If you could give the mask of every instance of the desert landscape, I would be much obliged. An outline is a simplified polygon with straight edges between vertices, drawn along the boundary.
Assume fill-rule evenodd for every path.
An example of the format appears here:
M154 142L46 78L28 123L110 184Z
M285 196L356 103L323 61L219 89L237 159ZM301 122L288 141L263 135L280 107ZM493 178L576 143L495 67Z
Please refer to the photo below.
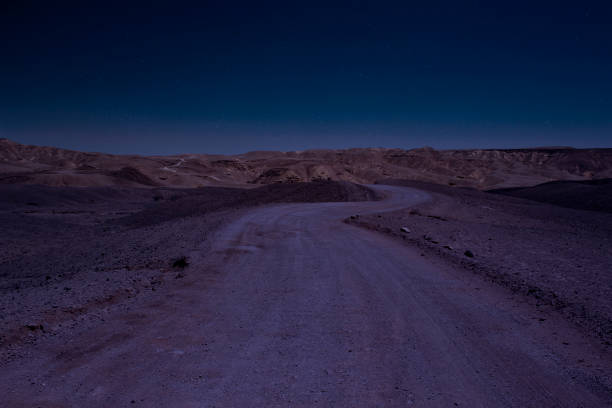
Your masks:
M543 149L460 151L365 149L294 152L259 152L233 156L184 155L173 157L120 156L23 145L5 140L1 141L0 212L2 231L0 238L0 386L4 406L213 406L286 406L287 400L298 406L406 406L607 406L612 403L612 186L612 149Z
M154 186L193 187L307 182L321 180L333 180L367 184L383 179L408 179L460 187L472 187L482 190L532 186L554 180L584 180L612 178L612 149L578 149L559 147L529 149L483 150L436 150L428 147L408 150L382 148L335 150L312 150L289 152L260 151L237 155L188 154L175 156L146 156L87 153L49 147L24 145L0 138L0 183L36 184L54 186L103 186L150 187Z
M612 2L389 2L359 1L49 2L5 2L0 11L2 58L0 65L0 408L330 408L612 408Z

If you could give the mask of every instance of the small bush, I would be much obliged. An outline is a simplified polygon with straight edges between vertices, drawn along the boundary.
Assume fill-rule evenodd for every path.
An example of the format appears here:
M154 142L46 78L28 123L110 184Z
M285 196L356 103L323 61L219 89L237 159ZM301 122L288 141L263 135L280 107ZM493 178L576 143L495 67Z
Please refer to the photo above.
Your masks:
M172 265L174 268L178 268L182 269L188 266L190 264L187 262L187 258L184 256L175 260Z

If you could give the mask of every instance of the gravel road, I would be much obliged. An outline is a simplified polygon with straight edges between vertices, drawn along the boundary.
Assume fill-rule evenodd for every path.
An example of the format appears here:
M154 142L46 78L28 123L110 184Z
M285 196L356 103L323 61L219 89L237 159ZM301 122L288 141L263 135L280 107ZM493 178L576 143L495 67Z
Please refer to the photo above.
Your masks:
M211 253L193 252L184 278L176 280L142 305L116 313L82 333L68 338L59 335L38 344L28 357L11 362L0 371L0 405L4 407L110 407L133 406L160 407L332 407L457 407L603 407L611 404L610 354L555 314L546 315L506 291L428 257L381 234L342 223L342 219L352 214L399 209L427 199L427 193L403 187L375 186L392 197L379 202L274 205L256 208L219 232Z

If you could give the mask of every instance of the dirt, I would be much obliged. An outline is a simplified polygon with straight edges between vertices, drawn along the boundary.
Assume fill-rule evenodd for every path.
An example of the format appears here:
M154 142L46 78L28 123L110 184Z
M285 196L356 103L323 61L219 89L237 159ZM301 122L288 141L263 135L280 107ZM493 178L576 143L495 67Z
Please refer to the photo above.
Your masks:
M397 211L349 217L346 222L382 232L413 247L419 248L427 254L442 258L451 264L484 277L523 296L541 310L555 310L607 345L612 343L612 214L574 210L546 204L472 190L409 181L389 180L384 183L414 187L430 193L434 200ZM405 227L409 232L401 231Z
M75 325L77 320L95 310L102 310L127 301L141 294L157 290L164 282L180 277L173 263L195 249L206 252L216 231L249 208L275 202L351 201L376 198L376 194L367 188L344 182L318 182L320 183L267 186L248 190L235 188L171 189L95 188L76 188L18 185L0 186L0 248L0 358L15 358L24 342L31 342L48 333L51 327ZM45 330L28 331L27 326L42 325Z
M283 406L494 407L603 407L612 404L612 359L608 348L583 333L554 311L543 309L524 301L525 297L440 260L391 237L341 222L352 214L386 213L424 204L432 194L404 187L376 186L389 198L380 201L274 204L248 208L216 231L209 247L188 244L188 266L163 274L165 278L153 281L138 295L102 308L93 308L68 324L45 321L28 322L23 332L37 341L0 366L0 392L5 407L113 406L182 407L219 406ZM179 225L176 233L205 217L194 216L157 225ZM479 250L474 248L474 259L479 259Z

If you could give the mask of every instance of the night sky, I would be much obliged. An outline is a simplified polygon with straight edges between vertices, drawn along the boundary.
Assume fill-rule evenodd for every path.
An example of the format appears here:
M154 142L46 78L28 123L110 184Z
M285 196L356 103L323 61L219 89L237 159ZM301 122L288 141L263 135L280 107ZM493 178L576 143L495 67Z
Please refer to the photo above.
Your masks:
M196 153L238 153L253 150L300 150L310 148L387 147L481 148L568 145L579 147L612 147L612 2L572 1L539 2L455 1L441 2L327 1L239 2L230 0L186 6L177 1L143 3L137 6L83 1L73 6L68 3L16 1L0 7L0 136L23 143L49 145L88 151L153 154Z

